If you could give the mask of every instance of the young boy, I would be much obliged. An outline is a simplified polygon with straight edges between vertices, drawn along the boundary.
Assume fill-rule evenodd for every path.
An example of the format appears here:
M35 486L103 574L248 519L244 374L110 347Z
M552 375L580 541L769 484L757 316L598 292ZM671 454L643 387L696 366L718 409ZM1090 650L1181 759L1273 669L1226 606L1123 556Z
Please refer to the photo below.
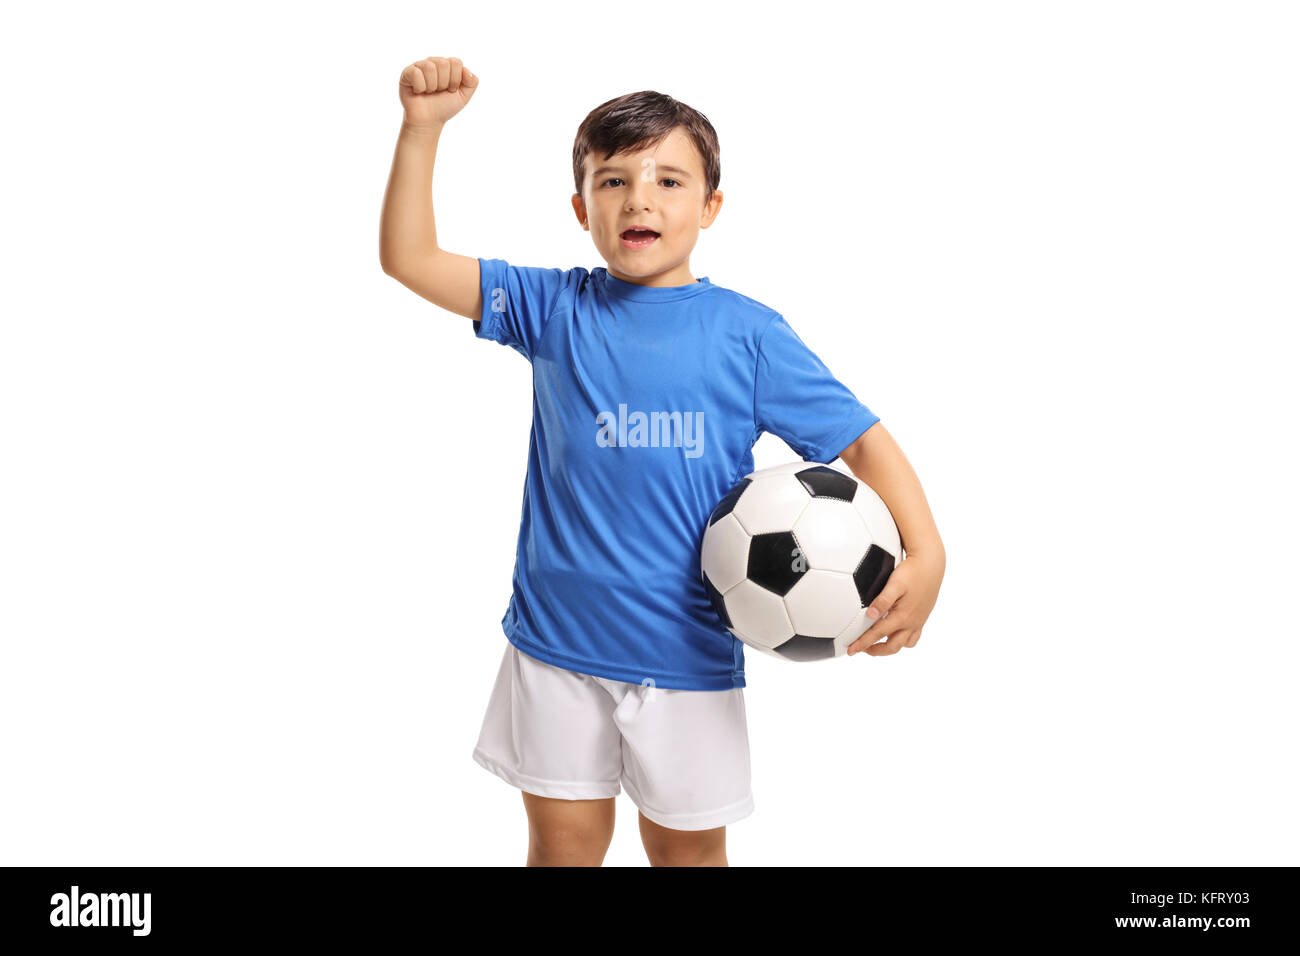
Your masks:
M479 79L457 59L429 57L402 70L398 91L405 112L383 208L380 253L384 272L443 309L473 319L474 335L511 347L530 360L533 377L533 425L511 600L501 624L508 640L473 759L522 791L531 831L527 865L600 865L613 835L614 797L623 786L639 809L642 839L651 865L726 865L725 827L752 812L743 647L717 620L700 577L700 545L709 514L734 483L754 469L751 447L764 430L780 436L807 460L828 463L839 457L884 500L897 522L906 554L867 613L873 622L848 651L884 656L915 645L936 600L946 561L943 546L915 472L881 424L800 340L781 314L691 272L689 254L722 205L716 131L703 115L665 95L645 91L605 102L584 119L575 141L573 209L608 268L544 269L452 254L439 246L432 209L432 176L439 134L478 89Z

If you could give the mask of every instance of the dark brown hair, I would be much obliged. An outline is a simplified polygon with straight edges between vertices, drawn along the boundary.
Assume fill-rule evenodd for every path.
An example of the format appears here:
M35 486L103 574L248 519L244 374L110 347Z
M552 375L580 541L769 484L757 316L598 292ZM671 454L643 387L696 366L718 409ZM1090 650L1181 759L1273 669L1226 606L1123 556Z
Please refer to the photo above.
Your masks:
M665 94L652 91L641 91L611 99L592 110L581 124L575 139L572 156L576 192L582 193L584 159L590 154L603 153L602 162L616 153L643 150L660 141L676 128L682 126L700 154L703 168L707 202L720 183L720 147L715 129L703 114Z

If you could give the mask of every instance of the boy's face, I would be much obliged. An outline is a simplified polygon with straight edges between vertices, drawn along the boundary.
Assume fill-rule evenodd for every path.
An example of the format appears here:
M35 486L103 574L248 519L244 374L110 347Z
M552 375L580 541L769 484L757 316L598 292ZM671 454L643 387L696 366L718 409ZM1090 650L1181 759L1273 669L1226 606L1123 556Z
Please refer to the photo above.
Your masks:
M701 229L710 226L722 204L722 191L716 190L706 205L703 163L689 136L678 126L658 144L637 153L618 153L603 161L599 154L590 154L584 161L583 193L573 195L572 203L581 224L589 231L610 275L625 281L651 286L677 286L693 282L688 259ZM658 237L624 234L636 225L658 232Z

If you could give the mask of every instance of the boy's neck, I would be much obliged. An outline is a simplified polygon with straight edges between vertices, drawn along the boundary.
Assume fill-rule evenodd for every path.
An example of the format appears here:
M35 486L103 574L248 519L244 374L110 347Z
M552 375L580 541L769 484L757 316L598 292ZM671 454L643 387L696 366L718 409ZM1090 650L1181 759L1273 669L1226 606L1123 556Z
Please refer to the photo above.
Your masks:
M665 272L647 276L630 276L608 267L606 271L611 276L622 281L638 285L653 287L677 287L691 285L698 281L691 273L689 262L684 262Z

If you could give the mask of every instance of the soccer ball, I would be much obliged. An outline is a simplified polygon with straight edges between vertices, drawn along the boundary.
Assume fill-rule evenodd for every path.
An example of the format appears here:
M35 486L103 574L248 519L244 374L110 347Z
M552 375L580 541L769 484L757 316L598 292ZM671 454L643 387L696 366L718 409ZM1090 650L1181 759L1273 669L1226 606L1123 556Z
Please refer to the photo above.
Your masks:
M701 576L711 602L725 627L746 645L785 660L805 662L840 657L871 623L864 610L878 595L898 562L904 558L899 532L886 505L870 487L853 476L826 465L800 461L753 472L739 481L712 511L701 544Z

